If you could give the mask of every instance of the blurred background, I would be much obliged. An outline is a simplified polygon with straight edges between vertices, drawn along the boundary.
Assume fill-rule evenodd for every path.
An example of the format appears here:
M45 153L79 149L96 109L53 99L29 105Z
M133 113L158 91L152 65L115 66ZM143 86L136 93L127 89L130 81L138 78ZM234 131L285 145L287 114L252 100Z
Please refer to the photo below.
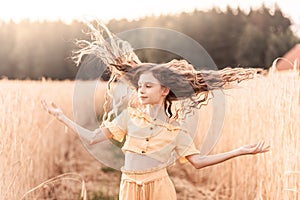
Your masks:
M89 30L83 21L94 19L103 21L113 33L118 34L135 28L152 27L160 27L178 31L189 36L203 46L212 58L219 69L229 66L234 67L260 67L271 70L265 76L240 83L238 88L225 91L226 101L225 118L220 139L211 154L227 151L239 146L263 140L272 147L269 153L258 156L237 158L221 164L198 170L188 163L167 169L176 188L178 200L219 199L279 199L300 200L300 134L300 78L300 21L299 2L292 0L160 0L143 1L131 0L124 1L110 0L105 1L97 0L42 0L9 0L0 2L0 193L0 200L51 199L75 199L106 200L118 199L119 183L122 173L107 166L104 158L112 162L119 158L110 154L115 152L106 147L94 146L93 153L84 145L79 137L71 136L72 132L42 109L39 100L44 99L55 102L63 109L65 114L87 128L92 129L100 123L107 83L98 80L86 81L73 81L81 67L76 67L71 59L72 51L77 49L74 44L76 39L89 39L85 33ZM135 51L143 62L167 62L179 55L155 49L142 49ZM211 126L211 120L213 104L209 104L200 108L199 126L202 130L201 135L205 136ZM158 41L164 44L179 42L165 36L148 34L149 36L134 39L145 41ZM282 56L286 58L282 68L280 60L274 71L273 61ZM284 69L287 73L275 73L277 69ZM196 68L202 67L200 63L196 63ZM95 159L97 155L101 160Z
M73 42L77 39L89 39L84 32L88 30L82 20L92 18L104 21L112 32L116 34L130 29L146 27L159 27L172 29L188 35L204 47L215 62L219 69L229 66L234 67L261 67L268 69L276 58L282 56L299 42L300 30L300 16L295 1L272 1L268 0L254 1L223 1L219 0L209 1L161 1L155 0L144 2L131 0L127 1L99 1L93 0L81 1L37 1L33 0L23 1L12 0L1 4L0 11L0 78L17 79L39 79L43 77L60 80L65 79L74 79L78 69L70 58L75 47ZM136 52L143 62L167 62L177 56L148 49Z

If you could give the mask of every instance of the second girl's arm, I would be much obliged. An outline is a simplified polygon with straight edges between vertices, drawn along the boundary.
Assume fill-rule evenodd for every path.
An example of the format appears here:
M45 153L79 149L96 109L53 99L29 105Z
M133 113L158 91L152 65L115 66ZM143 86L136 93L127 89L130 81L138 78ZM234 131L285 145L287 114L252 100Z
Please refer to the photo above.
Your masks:
M264 146L264 142L260 142L260 143L252 145L247 145L234 150L223 153L212 155L203 156L199 154L195 154L187 156L186 157L193 166L197 169L203 168L209 166L224 162L225 161L239 156L246 155L261 153L263 153L269 151L270 146Z

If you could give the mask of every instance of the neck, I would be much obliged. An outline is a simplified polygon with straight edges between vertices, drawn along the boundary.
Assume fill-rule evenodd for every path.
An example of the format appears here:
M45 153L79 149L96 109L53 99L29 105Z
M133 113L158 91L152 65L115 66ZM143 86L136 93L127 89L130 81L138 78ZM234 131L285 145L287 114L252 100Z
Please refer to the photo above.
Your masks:
M165 114L164 106L160 104L157 104L151 105L150 104L146 106L146 113L154 119L159 119L165 121L167 117L166 112Z

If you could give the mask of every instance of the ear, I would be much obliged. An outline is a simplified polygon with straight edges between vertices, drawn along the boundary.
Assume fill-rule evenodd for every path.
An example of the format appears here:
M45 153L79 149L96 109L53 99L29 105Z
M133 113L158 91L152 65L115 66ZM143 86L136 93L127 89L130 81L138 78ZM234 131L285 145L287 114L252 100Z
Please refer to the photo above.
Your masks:
M163 87L162 90L162 94L163 96L167 96L169 94L170 90L168 87Z

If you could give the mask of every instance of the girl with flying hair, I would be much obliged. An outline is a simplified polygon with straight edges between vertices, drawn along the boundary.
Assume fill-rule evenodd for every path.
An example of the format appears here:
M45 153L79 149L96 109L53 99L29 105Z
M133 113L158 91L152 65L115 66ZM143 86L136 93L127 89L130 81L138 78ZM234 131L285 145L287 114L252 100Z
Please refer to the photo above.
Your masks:
M258 69L237 69L227 68L217 71L198 71L185 60L173 60L165 64L142 63L133 51L130 44L114 36L104 25L100 23L100 29L88 24L91 30L91 42L83 40L76 41L80 49L74 53L74 59L77 65L81 63L84 57L91 55L101 60L108 68L111 73L107 86L106 99L104 106L105 113L100 127L92 131L82 127L65 116L61 109L54 103L49 104L43 99L42 104L46 111L77 133L92 145L110 139L116 140L123 143L122 150L125 157L125 162L122 171L119 196L119 200L169 200L176 200L175 188L167 172L167 167L173 164L177 160L184 162L189 162L197 169L217 164L236 157L244 155L263 153L269 151L269 147L262 142L256 144L248 145L223 153L212 155L203 155L196 147L192 137L182 125L187 117L202 106L207 104L213 90L223 89L232 83L252 78L257 73ZM128 93L119 90L125 85ZM105 33L108 39L103 38Z

